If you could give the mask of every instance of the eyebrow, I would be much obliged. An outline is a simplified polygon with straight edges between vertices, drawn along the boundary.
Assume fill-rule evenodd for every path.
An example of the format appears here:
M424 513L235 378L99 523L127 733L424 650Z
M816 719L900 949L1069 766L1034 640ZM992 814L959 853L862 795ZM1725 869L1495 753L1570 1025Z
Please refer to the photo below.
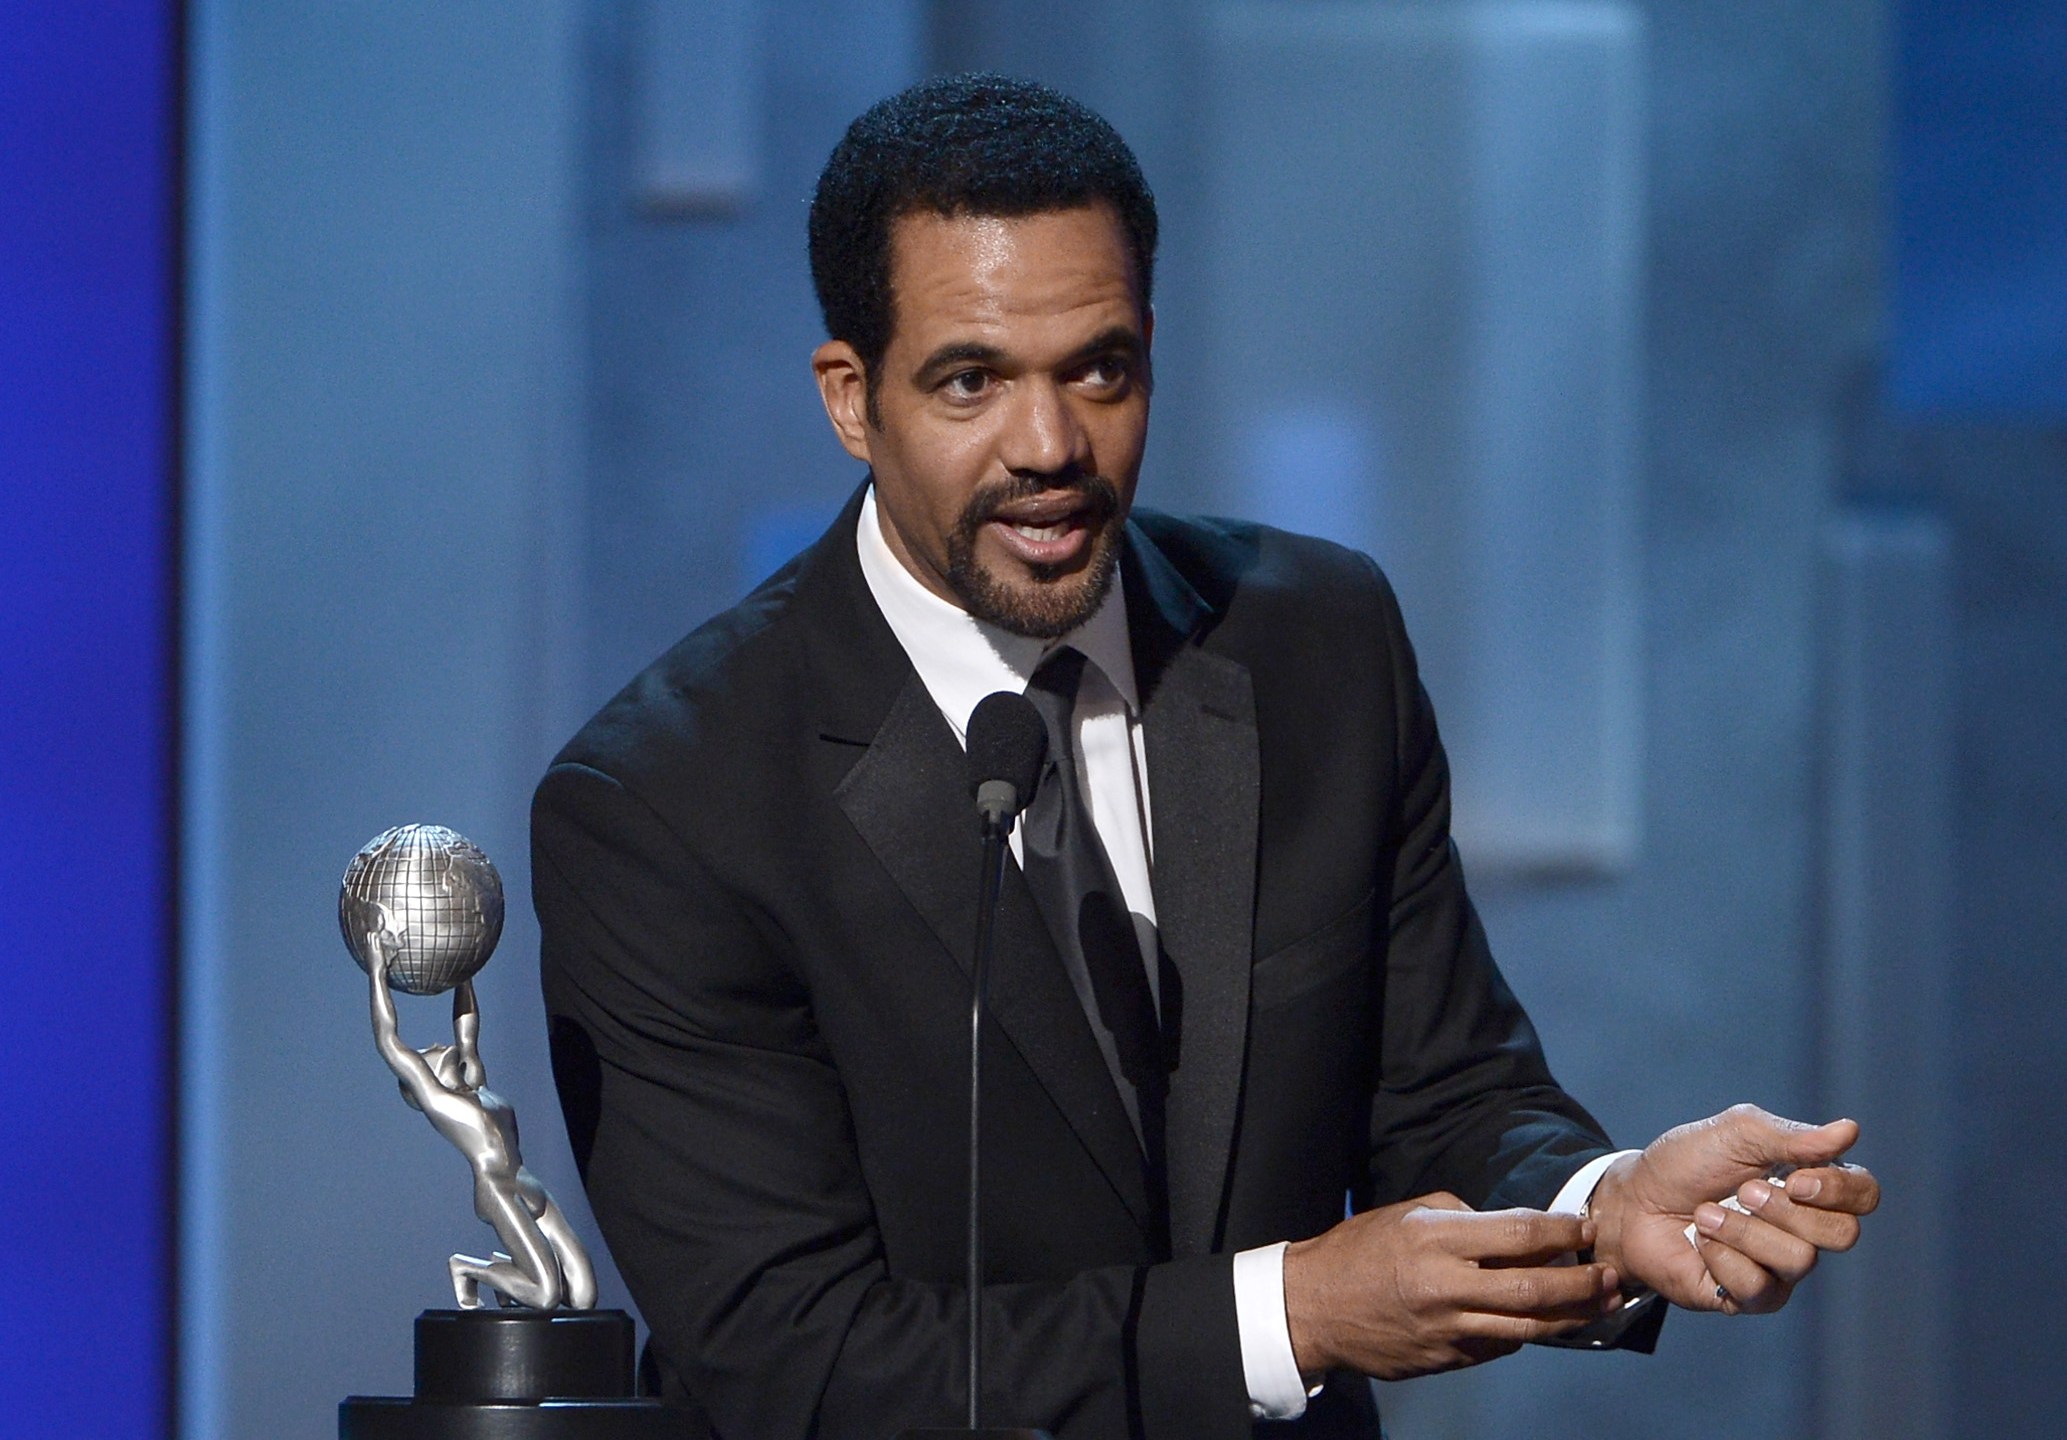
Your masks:
M914 373L914 382L922 389L951 368L962 365L977 365L998 368L1008 359L1006 352L994 346L975 341L950 342L931 353ZM1140 334L1129 326L1112 325L1078 348L1066 363L1072 365L1096 355L1117 352L1138 360L1143 350Z
M951 367L968 364L996 367L1005 360L1005 352L994 346L972 341L962 341L944 345L930 354L914 373L914 382L922 388Z
M1079 350L1073 360L1079 362L1095 355L1117 352L1138 360L1143 350L1141 335L1135 328L1114 324L1098 334Z

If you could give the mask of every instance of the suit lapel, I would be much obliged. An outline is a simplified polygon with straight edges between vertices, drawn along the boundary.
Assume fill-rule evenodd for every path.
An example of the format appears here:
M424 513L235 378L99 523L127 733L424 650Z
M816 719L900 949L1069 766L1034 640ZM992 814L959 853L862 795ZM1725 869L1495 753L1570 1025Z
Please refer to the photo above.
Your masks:
M818 631L814 664L823 684L820 732L829 743L867 746L834 791L837 802L892 880L929 926L954 968L942 972L967 987L972 972L981 848L962 748L869 596L852 549L858 503L850 505L798 581L825 621ZM1139 1145L1070 982L1018 867L1009 863L997 920L988 1005L994 1021L1039 1080L1137 1222L1150 1231L1152 1219Z
M1253 693L1248 669L1193 642L1213 613L1136 524L1130 524L1123 560L1130 631L1145 734L1154 835L1153 883L1164 959L1165 1026L1177 1036L1166 1137L1172 1246L1178 1256L1214 1249L1233 1144L1249 1011L1260 765ZM835 791L837 801L891 878L926 922L965 984L972 964L981 843L972 817L962 750L869 595L852 548L859 492L796 575L800 600L819 621L811 646L822 685L821 732L829 743L866 748ZM1017 866L1009 864L1000 908L990 993L991 1013L1145 1232L1154 1228L1137 1141L1068 978Z
M1260 761L1251 676L1245 667L1191 642L1211 611L1138 528L1130 525L1126 586L1145 737L1154 840L1153 886L1164 959L1165 1030L1178 1038L1169 1102L1167 1147L1173 1254L1208 1253L1217 1246L1221 1204L1231 1157L1247 1033L1256 867Z
M966 987L971 977L982 850L968 790L963 752L920 679L913 674L868 749L837 790L838 802L894 881L927 922ZM1149 1224L1147 1193L1138 1143L1078 1001L1017 865L1009 865L997 919L989 996L989 1012L1058 1106L1136 1219Z

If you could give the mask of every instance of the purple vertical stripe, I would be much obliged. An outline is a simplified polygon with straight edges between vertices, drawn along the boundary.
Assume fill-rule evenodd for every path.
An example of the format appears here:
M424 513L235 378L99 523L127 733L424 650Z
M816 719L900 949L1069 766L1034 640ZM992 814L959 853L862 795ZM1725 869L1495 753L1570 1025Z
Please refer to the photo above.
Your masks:
M0 1366L0 1428L10 1435L147 1437L166 1431L170 1217L168 1195L173 589L178 7L163 0L44 1L11 7L0 37L0 543L0 1133L0 1233L7 1237L9 1282Z

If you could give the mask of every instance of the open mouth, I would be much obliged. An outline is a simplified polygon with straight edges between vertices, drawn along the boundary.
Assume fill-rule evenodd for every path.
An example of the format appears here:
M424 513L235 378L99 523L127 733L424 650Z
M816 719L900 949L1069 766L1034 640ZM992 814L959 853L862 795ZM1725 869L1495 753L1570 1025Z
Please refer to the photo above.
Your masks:
M1096 472L1056 477L1018 477L985 489L971 499L949 539L949 583L971 613L1016 634L1051 638L1067 633L1089 617L1107 590L1115 558L1116 526L1124 510L1117 486Z
M1047 567L1070 564L1087 548L1103 512L1094 499L1074 491L1052 491L1000 506L987 524L1005 550L1030 566Z
M1034 571L1035 578L1059 578L1078 569L1105 526L1118 514L1120 499L1112 483L1100 475L1082 475L1070 481L1021 481L976 499L963 518L963 533L971 543L984 534L990 547Z

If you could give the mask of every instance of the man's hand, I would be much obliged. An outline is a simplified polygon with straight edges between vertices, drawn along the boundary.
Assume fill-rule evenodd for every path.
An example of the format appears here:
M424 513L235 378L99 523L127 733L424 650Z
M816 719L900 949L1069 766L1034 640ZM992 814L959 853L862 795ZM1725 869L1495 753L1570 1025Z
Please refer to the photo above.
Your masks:
M1352 1217L1316 1238L1288 1246L1284 1262L1285 1301L1294 1354L1301 1373L1310 1377L1341 1367L1390 1380L1458 1368L1510 1353L1524 1343L1581 1326L1618 1306L1617 1274L1605 1263L1551 1266L1547 1262L1594 1244L1593 1222L1525 1210L1477 1213L1451 1194L1438 1193Z
M1869 1171L1836 1162L1858 1140L1858 1125L1847 1119L1815 1127L1778 1117L1746 1103L1707 1119L1670 1130L1642 1152L1611 1167L1595 1191L1588 1210L1600 1225L1596 1253L1629 1281L1648 1286L1682 1307L1732 1313L1777 1311L1825 1250L1845 1251L1858 1241L1861 1217L1877 1207L1880 1187ZM1715 1203L1733 1195L1748 1215ZM1797 1167L1778 1185L1767 1178L1786 1167ZM1697 1227L1697 1244L1688 1244L1688 1224Z

